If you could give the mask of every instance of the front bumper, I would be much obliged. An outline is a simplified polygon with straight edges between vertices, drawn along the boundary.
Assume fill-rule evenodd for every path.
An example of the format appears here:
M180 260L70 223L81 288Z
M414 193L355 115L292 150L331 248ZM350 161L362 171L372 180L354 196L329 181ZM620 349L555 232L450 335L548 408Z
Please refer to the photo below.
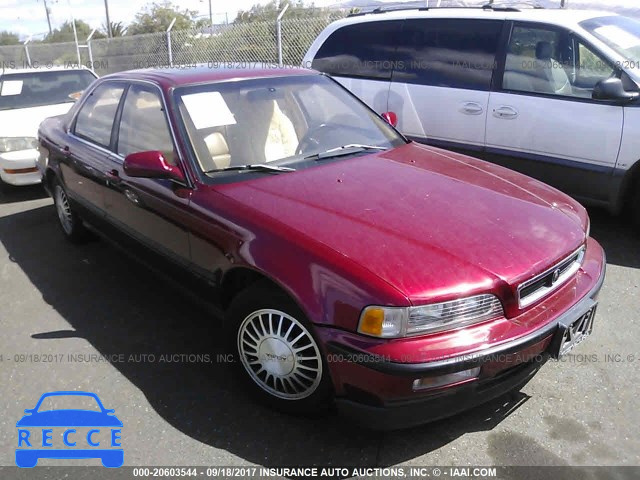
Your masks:
M41 183L41 175L36 165L39 155L38 150L34 149L9 152L0 153L0 179L5 183L16 186L23 186Z
M433 361L404 363L380 353L393 350L392 342L365 349L343 333L326 338L329 363L337 393L336 403L339 410L368 428L385 430L409 427L450 416L524 386L550 357L550 347L560 325L567 325L593 307L604 281L606 266L604 252L594 240L589 240L589 257L585 262L584 268L572 283L564 286L538 307L525 312L521 317L509 320L513 331L527 331L502 342L486 342L489 346L448 356L444 358L434 357ZM425 377L429 378L470 369L480 367L480 372L476 379L459 384L447 385L430 390L412 391L413 380ZM423 354L440 346L438 338L434 336L429 344L429 338L413 340ZM474 337L471 330L464 329L454 338ZM490 326L478 330L486 339L491 336ZM550 313L550 317L533 317L537 310ZM526 316L534 318L528 325ZM551 320L537 323L540 318Z

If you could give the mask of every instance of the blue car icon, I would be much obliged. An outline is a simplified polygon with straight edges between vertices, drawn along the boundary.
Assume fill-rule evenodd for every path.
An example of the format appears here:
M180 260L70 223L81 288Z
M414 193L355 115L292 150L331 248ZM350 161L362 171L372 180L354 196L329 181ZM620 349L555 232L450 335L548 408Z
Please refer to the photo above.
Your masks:
M100 458L104 467L115 468L122 466L124 459L120 441L122 423L114 414L114 410L105 408L96 393L75 391L58 391L43 394L33 409L25 409L25 415L17 422L18 432L18 447L16 451L16 465L25 468L35 467L39 458L66 459L81 459ZM89 401L94 408L93 399L98 407L92 410L82 409L43 409L43 403L61 400L55 397L66 397L64 401L75 400ZM64 432L56 437L62 439L65 448L55 448L53 436L54 427L56 431L64 429ZM78 432L77 427L88 430L84 437ZM35 440L41 437L41 443ZM107 445L112 448L103 448Z

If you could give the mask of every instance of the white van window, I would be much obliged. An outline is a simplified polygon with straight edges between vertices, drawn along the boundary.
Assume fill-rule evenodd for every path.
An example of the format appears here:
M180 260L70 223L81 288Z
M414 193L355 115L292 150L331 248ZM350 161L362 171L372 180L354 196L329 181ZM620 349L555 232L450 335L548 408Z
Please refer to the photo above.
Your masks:
M624 66L630 68L640 68L640 22L634 19L622 16L608 16L591 19L580 23L580 25L596 37L623 56L628 60Z
M403 29L402 38L397 54L399 67L394 70L393 81L407 83L465 89L490 90L492 77L496 64L496 55L503 25L503 21L489 20L456 19L436 20L411 19L406 21Z
M390 79L392 70L396 67L394 57L401 27L403 21L381 21L354 24L343 27L331 34L317 52L312 63L312 68L332 75L376 79Z
M525 26L516 26L513 30L507 52L503 82L503 89L508 90L583 98L591 98L593 89L598 82L613 75L615 71L612 65L586 45L565 31Z

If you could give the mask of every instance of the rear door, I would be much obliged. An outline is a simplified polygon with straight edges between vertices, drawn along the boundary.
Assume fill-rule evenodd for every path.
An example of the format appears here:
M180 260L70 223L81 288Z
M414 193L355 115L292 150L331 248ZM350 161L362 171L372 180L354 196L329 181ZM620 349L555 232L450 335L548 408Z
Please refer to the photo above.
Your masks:
M89 95L79 109L70 130L66 144L61 145L63 159L60 164L61 173L68 192L73 199L77 201L83 206L102 216L104 215L104 189L108 180L105 174L110 151L114 121L125 87L122 82L102 82Z
M391 74L396 65L395 55L403 20L388 20L364 22L345 26L332 33L326 40L315 55L312 64L312 68L331 75L343 85L367 104L378 113L385 113L388 109L388 98Z
M405 135L440 146L479 149L483 147L485 136L485 126L492 76L496 66L496 57L504 24L503 20L461 19L407 19L404 25L400 43L396 56L398 65L393 72L387 109L396 113L399 119L398 127Z
M172 180L128 177L123 169L123 163L126 156L132 153L155 150L162 151L168 162L178 166L180 162L175 146L160 89L152 84L132 83L127 91L117 121L115 132L114 152L108 159L109 165L110 187L105 196L105 209L109 219L129 234L163 254L180 263L187 264L190 258L188 233L185 224L189 215L188 210L191 188Z
M504 60L504 72L497 83L498 91L491 93L486 133L486 148L491 160L545 181L576 197L608 201L610 181L619 152L623 127L623 107L612 102L592 99L593 88L601 80L620 74L615 67L586 42L565 29L542 24L518 22L513 25Z

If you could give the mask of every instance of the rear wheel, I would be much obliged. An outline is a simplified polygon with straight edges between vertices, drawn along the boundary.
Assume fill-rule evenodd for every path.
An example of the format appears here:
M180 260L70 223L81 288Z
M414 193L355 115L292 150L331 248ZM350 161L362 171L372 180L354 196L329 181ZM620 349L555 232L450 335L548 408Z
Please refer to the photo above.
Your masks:
M307 414L322 412L330 404L331 384L327 368L317 342L312 333L305 315L287 295L269 284L261 282L239 294L233 301L228 311L228 333L235 353L238 357L237 368L251 391L272 407L288 413Z
M634 225L637 231L640 232L640 179L638 179L633 186L633 191L631 196L630 209L631 218Z
M65 189L56 178L52 183L52 188L54 203L58 217L59 223L63 233L67 239L73 243L83 243L88 240L90 234L75 211L73 210Z

